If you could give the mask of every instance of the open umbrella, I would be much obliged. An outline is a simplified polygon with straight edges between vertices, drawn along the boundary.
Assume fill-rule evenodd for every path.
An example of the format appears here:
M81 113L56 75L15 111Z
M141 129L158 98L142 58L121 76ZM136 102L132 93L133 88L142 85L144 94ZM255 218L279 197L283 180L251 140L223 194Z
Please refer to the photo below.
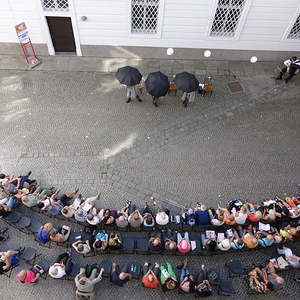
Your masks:
M191 93L189 92L197 91L199 87L199 82L193 74L187 72L184 72L177 74L175 78L175 83L178 89L182 90L184 92Z
M149 94L153 96L159 98L157 97L165 96L169 90L169 82L168 77L159 71L158 72L154 72L150 73L149 74L145 82L146 89Z
M121 68L120 68L117 70L116 77L118 79L121 84L125 84L127 86L133 86L139 83L140 83L142 76L140 72L136 68L128 66L126 66Z

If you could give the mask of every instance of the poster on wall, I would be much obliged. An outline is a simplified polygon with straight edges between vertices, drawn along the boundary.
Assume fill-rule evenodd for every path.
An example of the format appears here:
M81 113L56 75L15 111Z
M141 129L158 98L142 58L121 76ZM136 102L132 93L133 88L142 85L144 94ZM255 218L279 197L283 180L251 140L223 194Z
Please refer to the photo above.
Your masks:
M25 22L23 22L15 26L15 28L19 41L21 47L27 64L30 69L31 69L40 64L41 62L37 57L29 36L28 30L26 25Z

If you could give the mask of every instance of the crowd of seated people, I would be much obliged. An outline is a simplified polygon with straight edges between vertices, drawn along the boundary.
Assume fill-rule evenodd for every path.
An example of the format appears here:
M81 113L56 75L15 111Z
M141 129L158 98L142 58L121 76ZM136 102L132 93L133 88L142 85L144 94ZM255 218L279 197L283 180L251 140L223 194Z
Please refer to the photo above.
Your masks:
M243 228L252 223L255 227L259 222L271 225L273 229L278 231L276 236L275 231L271 232L274 242L278 241L280 236L284 235L285 240L290 238L290 233L286 231L285 227L292 221L296 221L300 216L300 200L299 195L295 197L285 197L285 200L275 195L274 199L269 199L260 203L243 202L239 200L230 201L226 207L208 208L203 204L197 202L194 208L191 207L186 209L181 216L171 216L169 210L156 207L153 210L146 202L145 206L139 209L130 201L126 201L125 205L120 210L101 207L100 197L100 193L94 197L83 199L80 193L77 197L78 188L71 192L59 195L60 190L55 190L53 187L44 189L38 186L35 180L28 179L31 174L30 171L27 175L18 177L0 174L0 184L4 192L0 196L0 216L6 217L18 201L29 207L36 206L51 215L55 216L61 214L67 218L73 218L78 222L95 228L99 225L115 225L119 228L124 228L128 227L134 230L139 230L144 227L149 229L169 225L170 223L183 224L187 226L211 226L220 227L225 226L237 229L239 226ZM235 232L230 238L230 244L234 243L238 248L242 246L240 232ZM259 243L262 246L272 243L271 235L267 236L261 237ZM250 234L255 235L250 228L246 240L251 241Z
M155 289L161 286L164 291L170 291L177 288L184 293L195 293L198 295L203 297L212 295L212 286L208 279L208 271L203 264L200 269L194 276L188 267L188 260L184 259L182 263L175 268L169 263L163 264L155 263L152 266L150 262L145 262L142 269L142 277L141 281L143 286L147 288ZM122 286L128 282L132 277L131 268L130 264L127 263L120 268L115 262L112 266L111 282L116 285Z

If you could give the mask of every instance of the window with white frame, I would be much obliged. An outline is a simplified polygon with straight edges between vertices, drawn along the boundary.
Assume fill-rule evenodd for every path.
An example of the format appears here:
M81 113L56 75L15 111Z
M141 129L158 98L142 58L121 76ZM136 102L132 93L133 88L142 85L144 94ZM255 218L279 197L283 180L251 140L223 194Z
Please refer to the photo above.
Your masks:
M68 0L41 0L42 5L43 9L43 10L48 11L69 11L69 4Z
M159 4L159 0L131 0L131 32L133 33L152 34L156 34L158 29L158 24Z
M246 2L246 0L218 0L218 4L211 29L210 36L234 37L238 24L240 17Z
M290 39L300 39L300 15L299 15L290 31L287 38Z

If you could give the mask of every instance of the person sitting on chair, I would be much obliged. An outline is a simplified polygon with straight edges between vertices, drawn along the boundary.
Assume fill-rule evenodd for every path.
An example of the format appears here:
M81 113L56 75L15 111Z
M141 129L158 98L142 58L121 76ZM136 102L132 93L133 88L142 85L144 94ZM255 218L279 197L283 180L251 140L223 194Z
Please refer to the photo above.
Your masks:
M155 231L157 232L153 232L150 234L149 245L149 249L152 251L161 251L163 247L162 240L162 236L161 232Z
M157 263L155 263L153 271L151 265L147 262L145 262L143 268L143 274L142 283L144 287L151 288L156 288L159 286L159 282L158 278L159 274L159 264Z
M121 235L117 232L111 232L111 233L109 237L108 245L110 249L114 250L118 250L122 248L122 244Z
M70 273L72 265L72 259L69 252L66 252L58 256L54 264L50 267L48 272L50 276L57 279L61 278Z
M132 279L132 275L129 272L129 265L127 264L124 265L121 270L120 270L119 266L115 263L113 263L112 266L111 282L116 285L121 286L122 286L126 283L131 279Z
M72 246L79 254L81 254L85 255L91 252L91 248L94 242L94 238L92 236L92 238L85 241L79 240L73 243Z
M19 272L16 276L17 279L22 283L30 283L32 284L37 283L37 282L40 277L40 275L44 273L44 272L43 268L38 265L34 265L31 269L27 270L23 270Z
M19 263L19 259L17 255L21 253L21 252L25 249L20 247L19 249L15 250L9 250L4 252L0 252L0 275L10 270L11 268Z
M288 73L288 77L285 80L286 83L294 76L296 72L300 67L300 60L295 56L294 56L289 59L284 61L284 63L285 67L281 69L280 73L279 74L277 78L276 76L276 80L282 80L284 73Z
M95 242L93 243L93 247L95 251L95 252L99 252L103 251L107 248L108 244L108 234L104 232L100 232L96 234L95 238Z
M75 283L77 290L77 291L85 293L94 293L95 284L101 281L102 279L102 275L104 271L104 270L102 267L99 273L97 268L93 268L93 269L90 276L88 278L86 275L86 269L84 268L80 268L80 272L79 273L75 278Z
M184 260L181 266L178 267L181 269L180 280L179 288L184 292L186 293L190 293L194 291L195 283L195 281L193 277L187 268L187 259L184 259Z
M62 243L68 240L71 231L71 227L67 226L68 225L63 225L58 231L54 230L51 232L50 237L51 241L56 242L60 242Z
M45 244L49 242L50 240L50 236L55 230L52 223L46 223L45 225L41 226L39 230L36 235L36 238L38 242Z
M167 265L166 267L162 265L160 267L160 281L163 289L166 290L173 290L177 287L178 283L177 278L175 272L174 272L171 264L167 263Z

